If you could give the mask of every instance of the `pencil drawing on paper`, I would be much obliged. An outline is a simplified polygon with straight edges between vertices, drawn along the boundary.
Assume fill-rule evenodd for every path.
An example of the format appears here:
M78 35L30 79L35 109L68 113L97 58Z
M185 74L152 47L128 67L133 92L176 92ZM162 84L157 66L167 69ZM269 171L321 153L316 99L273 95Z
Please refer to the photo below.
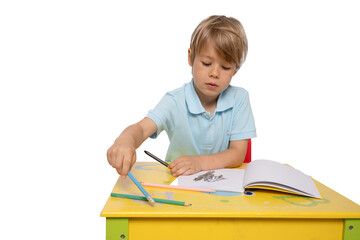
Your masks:
M201 175L200 175L193 179L193 181L197 182L199 181L210 182L214 182L226 179L226 178L223 177L223 175L216 176L214 173L216 171L209 171L205 173Z

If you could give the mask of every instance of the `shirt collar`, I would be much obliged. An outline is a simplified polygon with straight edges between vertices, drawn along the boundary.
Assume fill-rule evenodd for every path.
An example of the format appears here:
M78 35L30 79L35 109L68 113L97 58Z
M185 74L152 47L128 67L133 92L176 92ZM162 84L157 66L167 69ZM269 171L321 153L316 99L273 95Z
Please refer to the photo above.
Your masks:
M203 107L197 94L194 88L193 81L193 79L191 82L186 84L185 87L185 98L189 111L193 114L200 114L206 112L206 111ZM229 84L229 87L223 91L220 95L218 99L217 106L215 110L215 112L221 112L233 107L235 103L235 100L231 93L231 88L232 88Z

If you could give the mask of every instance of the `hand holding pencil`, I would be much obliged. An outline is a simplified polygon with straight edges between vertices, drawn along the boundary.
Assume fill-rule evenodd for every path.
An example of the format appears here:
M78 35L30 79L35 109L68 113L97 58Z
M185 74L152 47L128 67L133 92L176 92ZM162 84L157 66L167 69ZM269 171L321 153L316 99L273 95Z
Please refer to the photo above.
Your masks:
M107 156L109 164L114 168L115 168L119 175L124 179L127 175L133 165L136 161L136 149L128 145L114 143L109 149L107 152Z
M125 129L115 141L113 145L108 149L107 154L107 158L110 165L115 168L122 178L126 177L128 172L136 161L136 149L152 134L157 131L157 126L152 120L148 118L144 118L144 119L135 124L131 125Z

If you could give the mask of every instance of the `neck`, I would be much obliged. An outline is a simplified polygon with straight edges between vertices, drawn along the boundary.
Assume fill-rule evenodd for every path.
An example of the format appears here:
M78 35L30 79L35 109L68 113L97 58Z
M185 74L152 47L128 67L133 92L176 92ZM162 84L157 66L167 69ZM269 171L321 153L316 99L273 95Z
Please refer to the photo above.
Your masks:
M195 91L197 94L202 105L206 111L210 113L211 116L213 114L215 110L217 105L217 101L219 96L214 97L208 96L207 96L203 94L196 88L195 83L194 86Z

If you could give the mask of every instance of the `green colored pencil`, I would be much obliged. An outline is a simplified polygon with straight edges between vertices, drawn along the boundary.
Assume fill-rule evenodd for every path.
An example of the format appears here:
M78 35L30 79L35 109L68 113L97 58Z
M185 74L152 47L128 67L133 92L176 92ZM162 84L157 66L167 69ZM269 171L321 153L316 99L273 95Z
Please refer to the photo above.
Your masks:
M185 202L170 200L165 199L153 198L154 201L158 203L162 203L178 205L185 206L191 206L191 204ZM115 193L111 193L112 198L113 197L116 197L132 199L139 200L148 201L146 197L139 196L135 195L123 194Z

